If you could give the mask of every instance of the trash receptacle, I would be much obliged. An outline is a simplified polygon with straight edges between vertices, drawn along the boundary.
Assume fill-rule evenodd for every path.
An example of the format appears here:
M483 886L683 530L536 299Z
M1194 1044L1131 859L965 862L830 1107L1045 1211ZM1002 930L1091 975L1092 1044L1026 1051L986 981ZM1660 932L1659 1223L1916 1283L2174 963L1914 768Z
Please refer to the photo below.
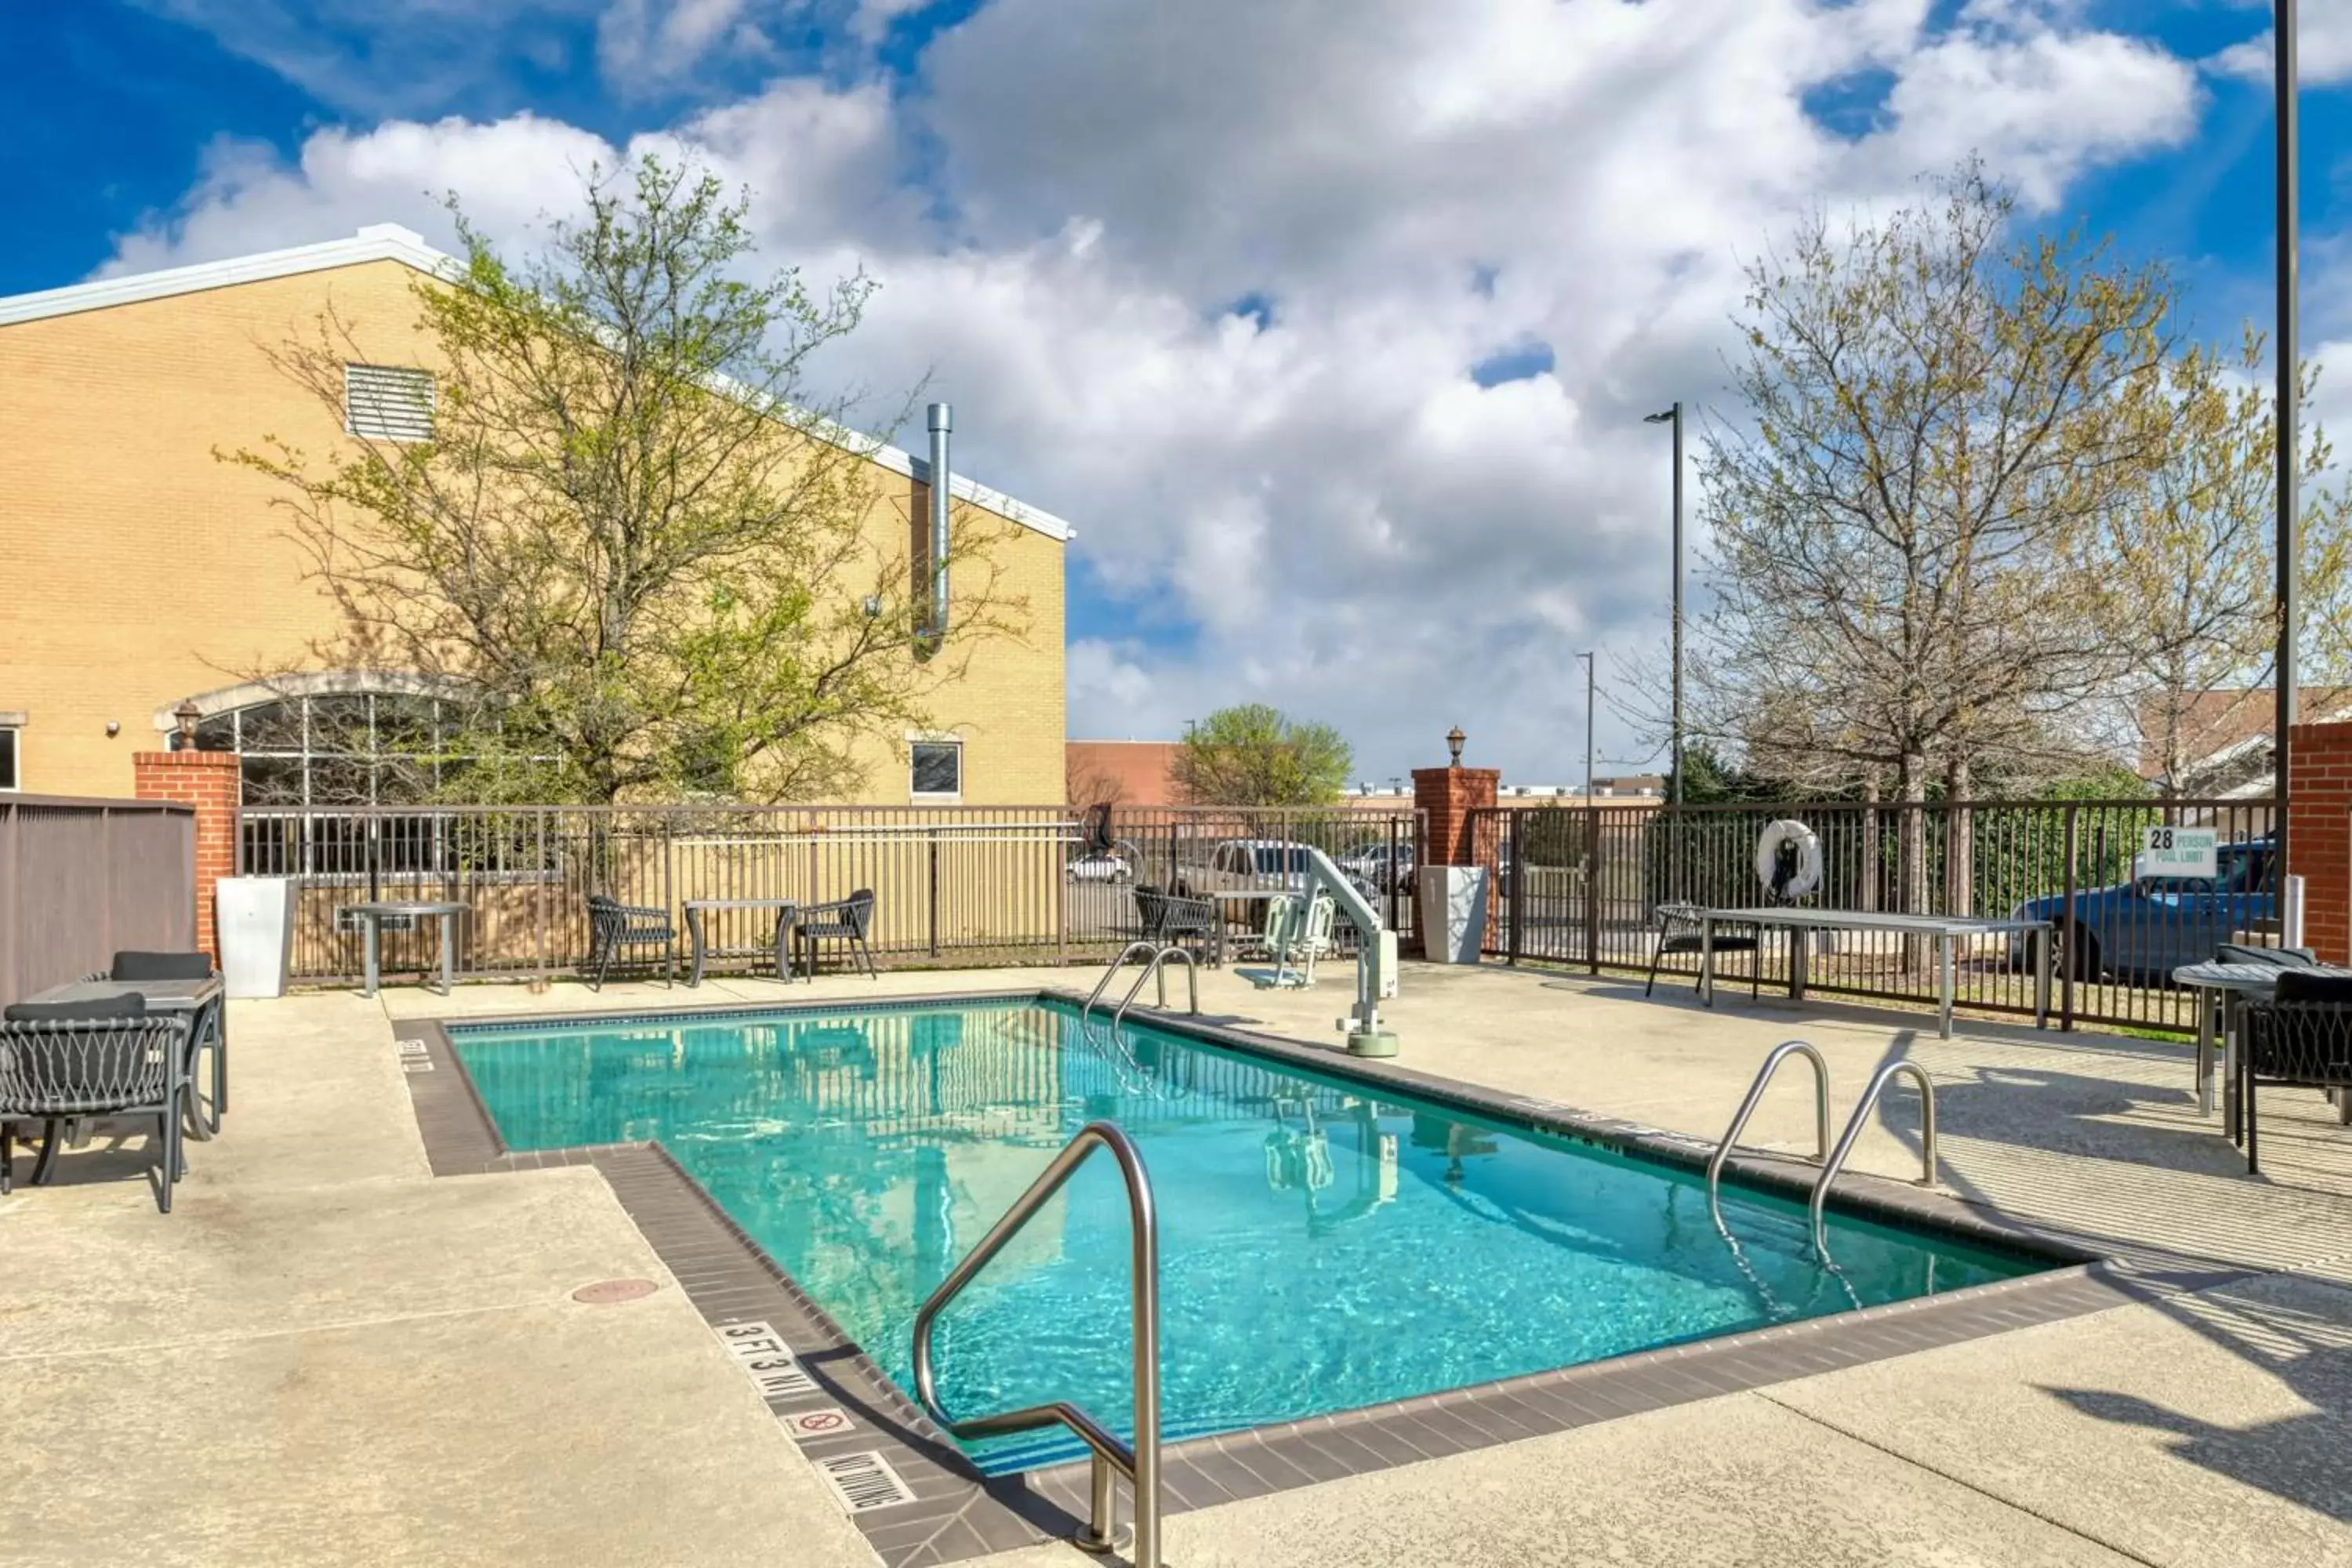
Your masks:
M1480 962L1487 919L1489 878L1485 868L1462 866L1425 866L1420 868L1418 895L1423 908L1433 912L1426 928L1436 949L1424 956L1434 962L1474 964Z
M284 994L289 981L295 883L292 878L240 877L223 879L216 885L216 921L223 974L227 997L237 999L278 997Z

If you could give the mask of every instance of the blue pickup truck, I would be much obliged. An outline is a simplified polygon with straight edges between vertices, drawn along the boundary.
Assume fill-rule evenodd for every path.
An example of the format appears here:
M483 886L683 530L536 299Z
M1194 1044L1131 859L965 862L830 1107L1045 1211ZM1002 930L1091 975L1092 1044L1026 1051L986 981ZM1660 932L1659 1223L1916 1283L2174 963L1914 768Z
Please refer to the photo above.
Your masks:
M2050 921L2063 933L2072 933L2068 948L2077 978L2087 980L2108 974L2135 979L2162 978L2179 966L2212 959L2220 943L2242 940L2248 931L2275 921L2270 839L2260 838L2222 845L2218 849L2215 879L2141 876L2128 883L2080 890L2070 900L2063 894L2030 900L2016 908L2014 918Z

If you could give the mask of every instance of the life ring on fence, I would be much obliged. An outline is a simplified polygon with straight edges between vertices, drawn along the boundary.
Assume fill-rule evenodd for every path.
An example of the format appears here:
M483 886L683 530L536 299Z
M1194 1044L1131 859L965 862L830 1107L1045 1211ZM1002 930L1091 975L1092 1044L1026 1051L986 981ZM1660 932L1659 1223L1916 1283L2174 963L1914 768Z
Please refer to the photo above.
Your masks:
M1808 826L1793 819L1781 819L1769 823L1760 835L1754 865L1760 882L1775 900L1787 902L1807 896L1819 889L1823 878L1823 855L1819 838Z

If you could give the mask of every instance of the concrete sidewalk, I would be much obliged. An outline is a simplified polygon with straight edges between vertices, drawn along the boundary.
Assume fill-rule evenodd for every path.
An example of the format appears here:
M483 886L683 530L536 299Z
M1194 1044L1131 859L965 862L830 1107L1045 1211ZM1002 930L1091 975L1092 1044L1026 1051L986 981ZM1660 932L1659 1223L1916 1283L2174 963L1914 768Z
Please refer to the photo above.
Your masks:
M873 1563L874 1558L639 1238L600 1176L587 1168L435 1179L425 1173L388 1018L1087 985L1086 971L995 971L777 984L509 988L307 996L236 1008L236 1100L222 1140L195 1146L174 1215L157 1215L135 1152L69 1155L63 1184L0 1201L0 1375L16 1420L0 1457L0 1563L70 1561L103 1552L162 1563ZM2128 1247L2191 1250L2274 1274L1619 1421L1173 1517L1173 1564L2021 1564L2339 1565L2352 1562L2352 1146L2315 1095L2270 1097L2260 1181L2190 1101L2185 1047L1975 1026L1946 1043L1901 1016L1729 1001L1714 1012L1617 982L1412 964L1393 1015L1411 1067L1713 1139L1769 1045L1801 1033L1829 1056L1841 1117L1876 1062L1907 1049L1937 1077L1945 1121L1945 1184L1960 1195ZM1203 974L1204 1010L1335 1048L1348 979L1339 965L1316 993L1257 992L1233 970ZM1893 1176L1917 1171L1909 1094L1887 1105L1856 1163ZM1800 1079L1775 1089L1750 1139L1791 1149L1811 1142L1810 1098ZM582 1306L570 1292L616 1277L671 1286L624 1306ZM1081 1553L1047 1546L992 1562L1080 1563Z

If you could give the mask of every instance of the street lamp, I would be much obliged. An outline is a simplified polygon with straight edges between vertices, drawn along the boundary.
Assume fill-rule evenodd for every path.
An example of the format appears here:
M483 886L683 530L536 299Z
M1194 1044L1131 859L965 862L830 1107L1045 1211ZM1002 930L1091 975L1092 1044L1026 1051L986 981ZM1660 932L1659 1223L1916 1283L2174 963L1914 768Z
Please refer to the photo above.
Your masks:
M1586 661L1588 668L1588 689L1584 789L1585 804L1589 808L1594 802L1594 714L1596 684L1595 656L1594 652L1585 652L1576 656Z
M1672 678L1670 755L1672 773L1672 804L1679 808L1684 799L1684 667L1683 646L1684 553L1683 548L1685 441L1684 405L1678 400L1666 411L1643 416L1646 424L1671 424L1673 432L1673 477L1671 656Z
M2274 81L2276 139L2276 400L2274 437L2276 467L2276 614L2273 855L2279 912L2284 917L2290 865L2288 827L2292 737L2297 709L2296 654L2299 574L2298 505L2299 412L2297 13L2295 0L2274 0Z

